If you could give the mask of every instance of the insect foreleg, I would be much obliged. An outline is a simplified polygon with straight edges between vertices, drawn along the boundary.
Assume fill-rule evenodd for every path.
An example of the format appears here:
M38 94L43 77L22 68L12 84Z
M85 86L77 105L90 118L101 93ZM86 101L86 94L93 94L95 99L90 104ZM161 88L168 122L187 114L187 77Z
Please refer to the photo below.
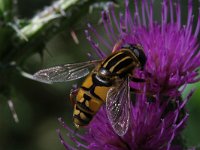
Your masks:
M146 80L144 79L139 78L131 76L132 77L129 77L130 80L134 82L146 82Z
M147 101L150 102L155 102L156 100L156 96L153 94L149 92L145 92L141 90L137 89L131 87L130 90L132 92L136 94L141 94L145 93L146 97L147 97Z

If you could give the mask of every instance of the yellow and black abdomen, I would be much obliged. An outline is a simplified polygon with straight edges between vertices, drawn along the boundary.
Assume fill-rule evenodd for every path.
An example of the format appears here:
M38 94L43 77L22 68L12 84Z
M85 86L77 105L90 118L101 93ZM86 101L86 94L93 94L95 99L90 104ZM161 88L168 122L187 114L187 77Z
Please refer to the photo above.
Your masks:
M73 120L74 124L78 127L79 126L85 126L89 124L93 117L98 111L104 102L105 102L107 93L111 86L111 83L101 83L103 82L99 80L95 73L91 73L85 80L82 85L77 94L76 99L76 103L74 107Z

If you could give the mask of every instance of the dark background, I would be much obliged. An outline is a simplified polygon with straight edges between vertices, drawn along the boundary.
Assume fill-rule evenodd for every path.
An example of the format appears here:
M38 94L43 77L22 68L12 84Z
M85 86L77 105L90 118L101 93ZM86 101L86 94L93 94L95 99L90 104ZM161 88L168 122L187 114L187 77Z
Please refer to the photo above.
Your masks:
M12 89L12 99L19 118L19 123L15 123L12 117L10 110L7 105L7 101L0 101L0 150L64 150L64 148L60 142L56 130L58 128L62 128L57 120L59 117L63 117L67 124L72 127L72 107L69 101L69 92L73 84L77 83L80 85L82 80L64 83L59 83L51 85L41 83L27 79L17 74L12 79L13 86ZM54 36L50 41L46 41L43 61L38 54L32 55L24 64L24 69L31 74L40 69L58 64L61 64L86 61L88 59L87 54L92 49L89 45L85 37L84 30L88 22L90 22L101 30L101 25L97 25L100 15L100 11L96 10L91 14L88 13L86 16L82 16L82 19L76 22L74 26L70 28L66 28L66 30ZM183 134L188 146L197 146L200 142L200 122L199 118L200 112L200 84L198 83L189 86L184 94L188 92L191 88L196 88L196 91L187 105L190 114L187 126ZM17 6L18 8L20 18L30 18L37 12L52 2L53 1L41 0L18 0ZM80 45L75 44L70 35L72 29L76 32L80 42ZM186 18L187 10L187 0L182 1L182 10L184 18ZM156 12L160 10L160 1L156 2L154 10ZM197 16L197 9L198 5L195 4L195 21ZM160 13L155 13L157 18L159 18ZM62 134L67 133L63 129ZM118 9L124 9L122 7Z

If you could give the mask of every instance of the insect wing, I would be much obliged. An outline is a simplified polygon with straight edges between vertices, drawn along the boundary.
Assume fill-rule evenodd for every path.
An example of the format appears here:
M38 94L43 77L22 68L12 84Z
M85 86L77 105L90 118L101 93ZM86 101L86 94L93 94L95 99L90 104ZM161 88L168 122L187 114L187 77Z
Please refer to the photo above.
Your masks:
M102 61L100 60L92 60L94 61L89 61L81 63L68 64L64 65L57 66L41 70L35 73L33 76L34 79L41 82L47 83L62 82L74 80L81 78L89 74L90 73L89 68L90 67L93 65L95 65L100 62Z
M131 104L130 98L130 94L129 79L127 78L126 80L122 81L121 82L117 87L112 87L108 92L106 102L106 107L107 115L112 126L115 132L120 136L121 136L125 135L127 131L129 126L130 114L130 108Z

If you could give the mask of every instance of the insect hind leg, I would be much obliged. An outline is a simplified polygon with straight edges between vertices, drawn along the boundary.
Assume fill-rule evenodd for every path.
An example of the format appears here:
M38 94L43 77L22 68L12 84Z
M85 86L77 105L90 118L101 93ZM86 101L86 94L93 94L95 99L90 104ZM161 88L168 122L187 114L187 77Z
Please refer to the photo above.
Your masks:
M80 89L76 87L78 86L73 86L71 90L70 91L70 101L73 107L76 103L76 96L79 90Z

